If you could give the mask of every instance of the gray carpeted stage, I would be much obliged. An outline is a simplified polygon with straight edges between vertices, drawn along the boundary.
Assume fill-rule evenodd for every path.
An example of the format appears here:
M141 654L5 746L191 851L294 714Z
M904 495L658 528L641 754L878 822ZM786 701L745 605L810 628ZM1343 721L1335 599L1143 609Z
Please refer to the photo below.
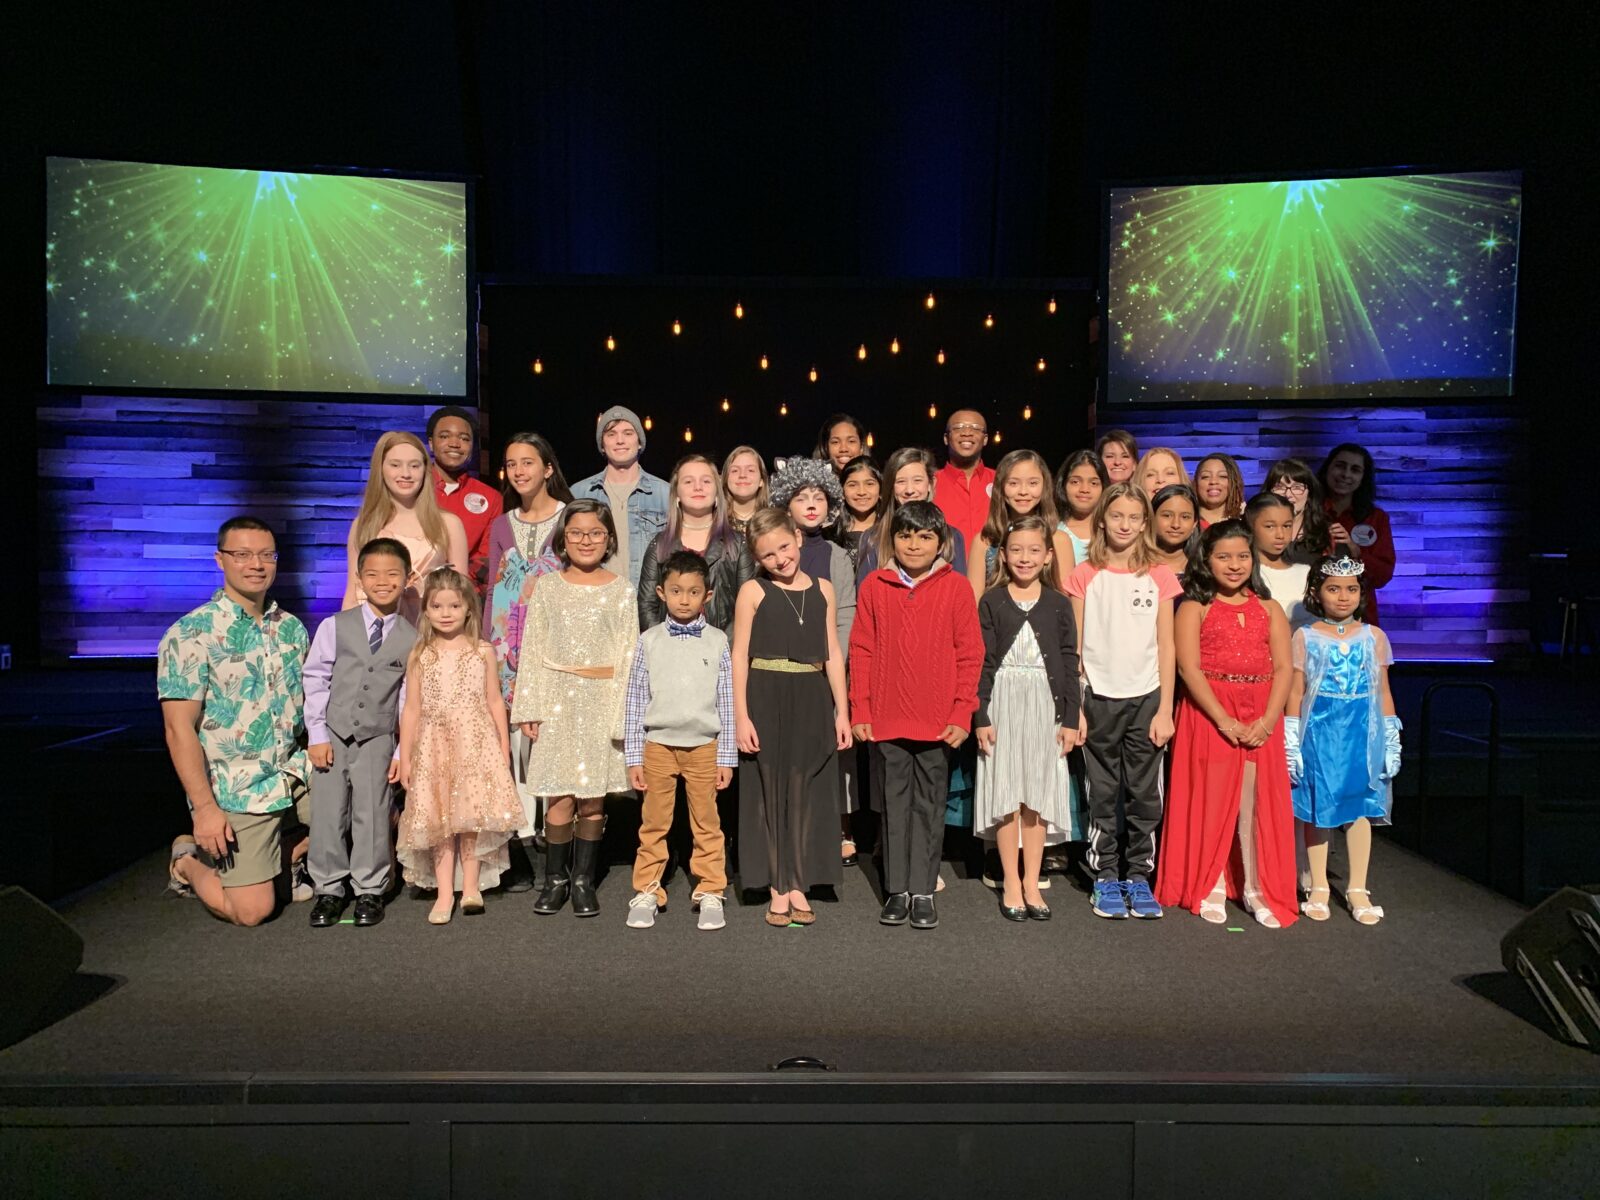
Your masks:
M85 972L107 978L103 994L0 1054L0 1077L237 1072L757 1072L790 1055L814 1055L847 1072L1067 1072L1156 1075L1331 1074L1492 1083L1600 1081L1600 1058L1559 1044L1534 1026L1522 988L1500 973L1497 942L1524 910L1380 839L1372 868L1374 897L1390 914L1378 928L1358 927L1341 908L1328 923L1268 932L1230 905L1232 932L1177 910L1158 922L1096 920L1074 880L1055 876L1051 923L1010 924L999 917L993 893L946 862L938 931L880 927L867 867L849 873L836 902L819 902L815 927L771 930L756 908L730 905L725 931L697 933L683 876L672 881L670 907L650 932L624 928L628 869L614 864L602 887L598 919L536 918L529 894L489 898L488 914L435 929L424 922L428 901L401 895L378 928L310 930L302 904L257 931L235 930L211 920L196 902L164 898L164 855L151 857L67 903L62 913L86 939Z

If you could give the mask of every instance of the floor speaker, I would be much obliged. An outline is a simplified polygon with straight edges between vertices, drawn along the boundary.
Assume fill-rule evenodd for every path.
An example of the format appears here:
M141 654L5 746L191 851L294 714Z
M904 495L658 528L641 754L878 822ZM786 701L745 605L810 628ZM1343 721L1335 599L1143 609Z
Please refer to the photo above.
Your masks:
M1600 885L1585 888L1567 887L1550 897L1514 927L1502 940L1502 960L1505 968L1528 984L1562 1040L1600 1052L1600 893Z
M19 886L0 887L0 975L6 982L0 989L0 1046L10 1045L30 1032L38 1015L76 973L83 959L83 940L57 913Z

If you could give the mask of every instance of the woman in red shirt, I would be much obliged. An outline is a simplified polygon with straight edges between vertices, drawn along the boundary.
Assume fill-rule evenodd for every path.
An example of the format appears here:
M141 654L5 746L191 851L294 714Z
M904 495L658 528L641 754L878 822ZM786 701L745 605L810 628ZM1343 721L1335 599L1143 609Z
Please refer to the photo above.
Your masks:
M1335 555L1347 553L1364 564L1363 580L1370 588L1364 620L1374 626L1379 626L1378 591L1392 579L1397 561L1389 515L1375 504L1376 490L1375 467L1371 453L1356 443L1344 443L1331 450L1318 472L1324 496L1323 507L1328 519L1331 551Z

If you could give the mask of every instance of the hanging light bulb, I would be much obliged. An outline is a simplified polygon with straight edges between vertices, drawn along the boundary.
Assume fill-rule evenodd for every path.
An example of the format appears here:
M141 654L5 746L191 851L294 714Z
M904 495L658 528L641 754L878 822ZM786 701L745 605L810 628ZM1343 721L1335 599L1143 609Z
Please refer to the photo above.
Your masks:
M736 319L742 319L744 316L744 309L742 303L736 302L733 313Z
M608 351L614 351L616 348L616 341L614 336L608 335L605 345Z
M815 383L818 381L819 375L817 368L813 365L810 369L808 375L809 381Z
M857 354L858 360L865 361L867 357L867 348L863 342L858 348Z
M542 362L539 358L535 358L530 364L530 372L535 375L542 374L544 369Z
M1002 440L1000 431L996 430L992 433L991 441L996 444L999 444Z
M683 434L683 439L685 443L691 443L693 440L693 433L691 428L685 427Z
M900 352L900 344L897 338L894 338L891 342L889 348L891 354L898 355Z
M721 402L721 411L725 413L730 412L730 402L728 398L724 397Z
M1057 310L1057 302L1055 298L1051 297L1048 302L1047 307L1047 312L1050 314L1055 314Z
M653 421L651 417L647 415L644 419L643 424L646 432L650 431L653 427Z
M937 352L936 359L936 363L939 365L944 365L946 361L946 356L945 352L942 348Z
M759 361L760 369L764 371L768 369L769 365L769 361L767 355L762 355Z
M929 419L936 419L937 415L937 408L935 404L930 404L928 408L928 415Z
M924 303L927 310L933 310L936 305L935 295L931 291L926 297Z
M779 414L781 416L788 416L788 407L785 401L784 403L780 403Z
M672 333L676 336L681 335L682 329L682 325L678 320L674 320L672 324Z
M1037 371L1042 372L1046 370L1047 366L1046 360L1042 357L1037 362L1036 367Z
M984 323L985 328L993 329L995 322L994 316L992 314L985 314Z
M1022 416L1024 420L1030 420L1033 414L1031 406L1026 404L1022 412Z
M865 447L870 450L874 447L874 438L873 433L869 431L866 438Z

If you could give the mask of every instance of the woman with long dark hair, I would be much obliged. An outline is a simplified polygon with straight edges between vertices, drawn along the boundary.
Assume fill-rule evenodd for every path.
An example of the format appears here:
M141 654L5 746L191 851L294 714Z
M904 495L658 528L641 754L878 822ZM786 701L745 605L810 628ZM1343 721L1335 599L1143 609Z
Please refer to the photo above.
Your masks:
M1364 621L1372 626L1379 626L1377 592L1394 577L1396 556L1389 515L1376 504L1376 467L1369 451L1357 443L1344 443L1331 449L1317 474L1323 492L1323 510L1327 519L1331 554L1347 554L1364 565L1362 578L1367 597Z

